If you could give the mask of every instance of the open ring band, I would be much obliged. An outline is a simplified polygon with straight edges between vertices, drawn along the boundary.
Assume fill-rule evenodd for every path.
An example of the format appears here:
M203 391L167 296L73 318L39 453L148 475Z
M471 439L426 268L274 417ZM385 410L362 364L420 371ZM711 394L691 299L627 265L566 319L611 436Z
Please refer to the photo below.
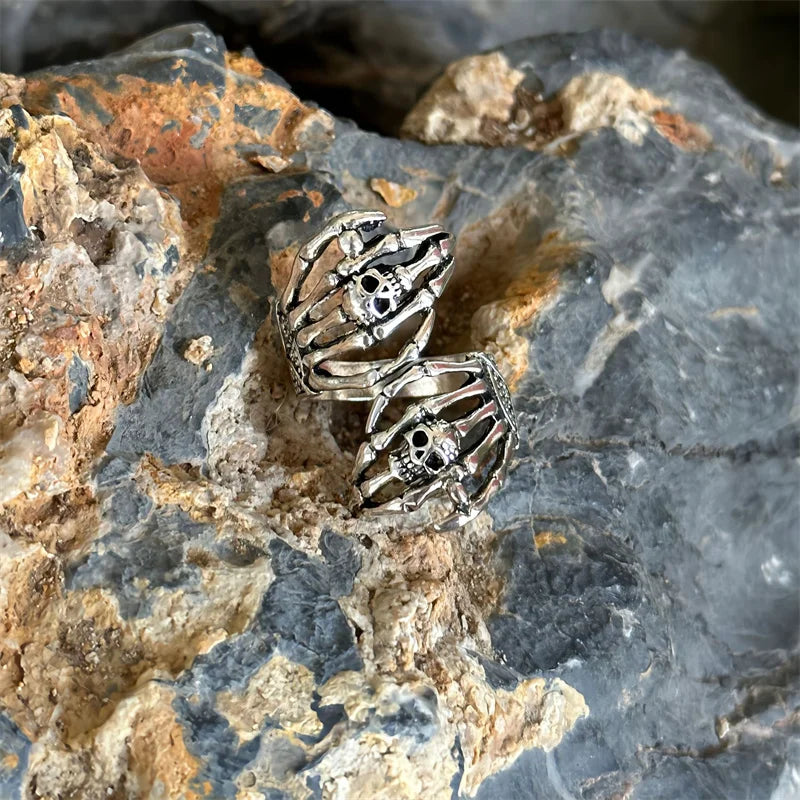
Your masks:
M384 214L377 211L350 211L333 218L319 233L299 248L288 283L276 307L278 326L297 392L333 399L368 400L379 394L382 385L398 368L418 358L429 340L435 316L433 305L446 286L453 269L452 236L437 225L398 230L389 228ZM397 354L389 358L379 350L401 336L412 320L418 320L412 332L395 344ZM330 250L338 260L332 265L321 262ZM371 351L374 356L365 361L358 359Z
M353 480L364 510L368 512L411 512L436 495L448 499L452 511L435 526L439 531L459 527L476 517L500 487L518 441L517 425L508 388L492 357L480 351L441 358L420 359L406 366L389 382L383 385L371 408L366 427L368 438L361 446L356 458ZM387 423L385 413L394 399L403 396L417 396L424 398L408 404L395 422Z

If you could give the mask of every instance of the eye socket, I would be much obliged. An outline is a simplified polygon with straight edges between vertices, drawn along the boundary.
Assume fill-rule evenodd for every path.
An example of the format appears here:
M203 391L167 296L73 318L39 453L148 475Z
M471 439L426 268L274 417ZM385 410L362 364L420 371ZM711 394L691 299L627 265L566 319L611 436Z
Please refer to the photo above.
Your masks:
M374 293L378 289L380 282L376 275L368 274L361 277L360 282L361 288L366 292L370 294Z
M433 451L426 460L425 463L428 468L435 472L439 471L445 466L445 462L439 454Z
M413 433L411 438L412 444L417 447L424 447L428 444L429 440L428 434L422 430L418 430Z
M390 306L390 301L386 298L379 297L374 300L374 307L377 314L382 316L389 310Z

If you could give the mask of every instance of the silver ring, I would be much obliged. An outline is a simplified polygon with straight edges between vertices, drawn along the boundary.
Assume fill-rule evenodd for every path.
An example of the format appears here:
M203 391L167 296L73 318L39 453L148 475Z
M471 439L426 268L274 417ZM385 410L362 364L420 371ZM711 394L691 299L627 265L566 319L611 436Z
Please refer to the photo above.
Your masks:
M366 427L368 438L361 446L356 458L353 478L364 512L413 512L429 499L437 496L448 499L452 508L448 516L435 526L439 530L458 528L476 517L499 488L505 476L510 459L518 443L518 429L509 391L492 357L480 352L432 359L420 359L408 365L383 385L371 408ZM402 397L425 397L407 405L395 422L384 424L393 400Z
M335 399L370 400L376 396L387 379L403 365L417 359L429 340L435 316L432 306L446 286L453 268L452 237L438 225L396 230L386 224L386 215L377 211L350 211L333 218L320 232L301 247L295 259L288 284L276 307L278 326L297 392ZM419 316L414 332L395 344L396 354L393 358L377 351L370 360L357 360L377 345L391 346L391 339L402 336L401 325Z

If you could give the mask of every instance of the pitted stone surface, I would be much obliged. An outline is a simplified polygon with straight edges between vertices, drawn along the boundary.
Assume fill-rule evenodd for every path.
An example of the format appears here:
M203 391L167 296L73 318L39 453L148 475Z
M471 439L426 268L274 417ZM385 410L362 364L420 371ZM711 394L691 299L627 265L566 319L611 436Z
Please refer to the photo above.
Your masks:
M29 76L2 117L5 231L0 267L0 327L0 626L0 789L9 796L148 797L275 798L652 798L790 798L797 762L798 508L796 243L800 136L750 110L713 72L683 57L610 32L510 44L490 60L508 66L508 108L488 108L485 124L440 128L443 107L482 116L481 63L456 66L407 119L406 132L435 131L442 145L381 138L298 101L286 84L197 25L159 34L116 56ZM458 235L456 274L441 301L431 352L491 351L509 381L523 442L506 484L483 515L458 534L434 533L428 513L369 521L355 518L347 479L364 420L364 409L295 397L269 312L300 244L323 220L349 206L382 208L399 226L438 221ZM213 344L203 358L186 359L187 347L207 336ZM54 175L36 165L54 158Z

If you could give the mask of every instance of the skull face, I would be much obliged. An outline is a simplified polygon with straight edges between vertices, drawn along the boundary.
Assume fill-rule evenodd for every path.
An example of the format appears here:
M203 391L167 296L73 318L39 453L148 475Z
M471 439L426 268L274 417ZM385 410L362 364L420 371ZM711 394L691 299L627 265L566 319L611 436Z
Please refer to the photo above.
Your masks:
M456 430L446 422L435 420L418 425L404 435L405 441L404 445L392 455L395 469L403 480L410 482L423 478L436 476L455 461L459 452L460 438Z
M392 274L387 275L375 268L370 268L356 278L347 289L345 301L345 309L356 319L363 322L373 322L382 319L397 310L404 288L400 281Z

